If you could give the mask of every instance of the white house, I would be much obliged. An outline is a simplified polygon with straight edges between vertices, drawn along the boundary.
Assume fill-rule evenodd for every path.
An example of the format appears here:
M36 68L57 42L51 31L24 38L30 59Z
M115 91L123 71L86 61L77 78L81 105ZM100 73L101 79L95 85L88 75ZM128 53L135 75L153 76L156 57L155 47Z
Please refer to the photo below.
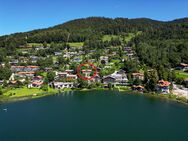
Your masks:
M112 83L114 85L126 85L128 81L127 75L126 74L124 70L118 70L120 71L116 71L112 74L104 77L103 79L103 83L106 84Z
M55 89L60 89L69 88L73 88L74 87L74 83L72 82L54 82L53 85Z

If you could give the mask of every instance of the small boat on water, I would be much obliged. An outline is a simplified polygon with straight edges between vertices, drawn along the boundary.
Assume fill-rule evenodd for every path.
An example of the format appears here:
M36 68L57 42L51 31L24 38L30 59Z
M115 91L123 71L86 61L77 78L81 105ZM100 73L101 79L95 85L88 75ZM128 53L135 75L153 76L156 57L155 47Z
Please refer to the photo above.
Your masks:
M4 110L3 108L3 111L7 111L6 107Z

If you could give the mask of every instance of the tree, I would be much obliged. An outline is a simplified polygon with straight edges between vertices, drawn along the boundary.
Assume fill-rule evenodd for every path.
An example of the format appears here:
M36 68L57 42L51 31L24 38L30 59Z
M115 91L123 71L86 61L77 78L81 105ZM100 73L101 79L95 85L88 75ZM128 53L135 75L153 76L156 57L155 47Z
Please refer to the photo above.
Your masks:
M146 85L146 89L149 91L155 91L156 89L156 87L158 79L157 71L156 70L152 70L152 72L151 70L148 76L148 80L145 81L147 81Z
M2 87L0 85L0 95L4 94L3 93Z
M142 83L140 79L136 78L133 82L133 85L141 85L141 83Z
M47 76L47 80L50 82L54 81L55 75L55 73L53 72L48 72L46 78Z
M108 83L108 88L111 89L115 86L111 83Z
M43 44L44 48L47 48L47 43L46 40Z
M3 67L0 67L0 80L8 80L10 77L12 73L11 72L10 68L7 66Z
M42 85L40 89L44 91L48 91L48 85L44 84L45 85Z
M79 88L88 88L89 85L88 82L79 78L78 77L78 81L77 79L79 86Z

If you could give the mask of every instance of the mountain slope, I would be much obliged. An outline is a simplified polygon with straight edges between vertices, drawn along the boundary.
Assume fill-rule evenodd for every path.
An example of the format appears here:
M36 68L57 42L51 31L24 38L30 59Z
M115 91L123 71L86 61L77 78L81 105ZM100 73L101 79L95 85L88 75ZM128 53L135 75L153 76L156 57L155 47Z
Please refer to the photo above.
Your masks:
M101 17L88 17L90 18L85 18L73 20L56 26L44 29L29 31L30 32L11 34L13 35L4 36L0 37L0 47L4 47L10 45L11 43L15 46L21 45L26 43L27 42L31 43L33 42L38 43L49 42L47 43L54 42L66 42L68 37L69 36L70 36L69 41L72 42L82 42L89 38L93 36L110 34L114 35L118 35L124 33L135 33L139 31L146 32L163 32L165 29L168 33L169 32L173 31L174 33L178 31L182 31L187 30L187 20L188 18L180 19L169 22L165 22L144 18L135 19L119 18L114 19Z

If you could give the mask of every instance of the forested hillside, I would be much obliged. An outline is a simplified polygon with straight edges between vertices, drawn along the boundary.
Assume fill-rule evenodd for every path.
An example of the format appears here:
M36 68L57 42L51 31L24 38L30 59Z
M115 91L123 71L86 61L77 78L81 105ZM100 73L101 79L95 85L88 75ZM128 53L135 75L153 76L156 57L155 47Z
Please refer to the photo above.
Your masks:
M0 42L1 52L11 54L15 48L21 45L28 43L60 43L69 41L70 42L85 42L85 46L92 47L103 47L114 44L117 45L121 44L121 42L115 41L110 44L106 41L103 41L102 38L105 35L116 35L120 36L125 35L131 33L135 34L140 33L131 40L123 45L129 45L135 49L141 62L142 63L152 67L158 67L161 65L165 67L173 67L181 62L188 63L188 18L174 20L167 22L157 21L145 18L135 19L118 18L114 19L97 17L90 17L90 18L74 20L66 23L49 28L45 29L36 30L28 32L22 33L18 33L6 36L0 36Z

